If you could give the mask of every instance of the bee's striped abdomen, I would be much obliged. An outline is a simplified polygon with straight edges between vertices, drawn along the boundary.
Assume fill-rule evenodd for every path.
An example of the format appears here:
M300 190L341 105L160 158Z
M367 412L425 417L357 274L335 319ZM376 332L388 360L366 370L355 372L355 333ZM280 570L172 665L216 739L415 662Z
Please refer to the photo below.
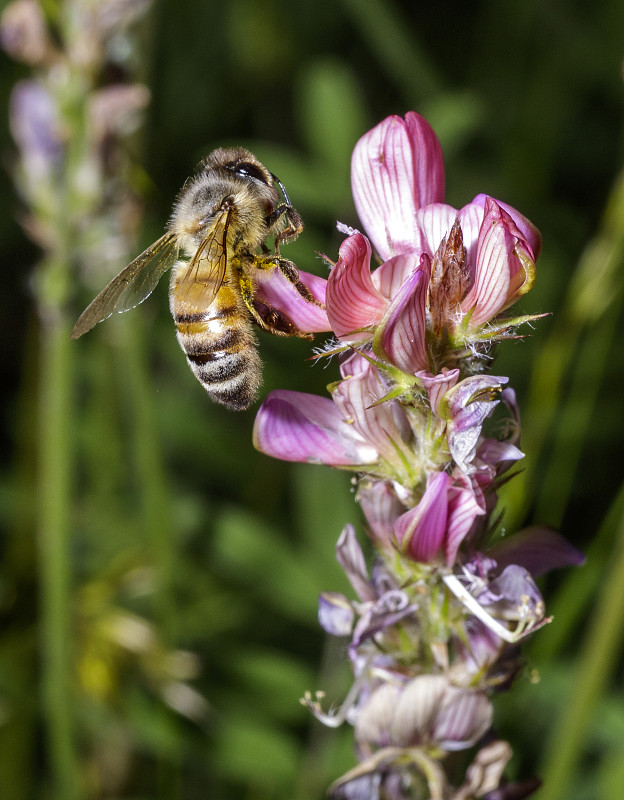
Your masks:
M256 339L250 322L237 297L228 288L222 288L209 308L203 310L184 308L173 296L172 311L177 330L177 338L193 372L213 400L233 410L246 410L255 399L261 378L261 362L257 350Z

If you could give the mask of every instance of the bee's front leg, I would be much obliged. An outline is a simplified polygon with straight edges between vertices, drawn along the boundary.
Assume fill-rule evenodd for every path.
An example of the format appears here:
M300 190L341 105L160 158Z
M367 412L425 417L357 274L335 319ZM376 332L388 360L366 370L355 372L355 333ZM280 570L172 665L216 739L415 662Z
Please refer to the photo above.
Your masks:
M303 230L303 222L297 211L291 205L282 204L273 210L266 218L267 229L272 232L285 214L288 225L282 230L277 232L275 239L275 252L279 254L280 243L294 240Z

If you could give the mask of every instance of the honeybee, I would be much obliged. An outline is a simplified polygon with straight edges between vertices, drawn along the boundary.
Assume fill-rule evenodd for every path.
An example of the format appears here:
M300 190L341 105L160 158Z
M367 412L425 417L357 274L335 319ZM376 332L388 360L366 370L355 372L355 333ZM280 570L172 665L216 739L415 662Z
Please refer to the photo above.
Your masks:
M244 148L219 148L203 160L197 173L185 183L176 200L165 234L120 272L96 297L77 320L71 335L72 339L78 338L114 312L123 312L136 306L149 296L164 273L172 267L169 295L171 312L177 329L177 338L191 369L212 399L233 410L245 410L255 400L261 380L261 362L252 323L277 335L312 336L298 329L283 312L256 298L259 271L279 270L306 301L322 307L299 278L297 266L279 254L280 243L295 240L303 228L302 220L291 204L283 184L254 155ZM274 253L270 253L266 241L274 235Z

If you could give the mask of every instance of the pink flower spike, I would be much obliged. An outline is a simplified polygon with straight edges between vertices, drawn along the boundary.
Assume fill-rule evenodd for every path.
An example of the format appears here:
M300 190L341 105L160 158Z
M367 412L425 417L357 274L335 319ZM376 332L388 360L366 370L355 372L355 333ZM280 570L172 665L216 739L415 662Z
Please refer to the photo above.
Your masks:
M425 337L426 327L426 301L431 269L431 259L424 253L419 260L419 264L406 279L388 310L387 320L381 326L381 345L391 362L401 370L412 375L428 366L428 360ZM416 254L402 257L415 261Z
M415 112L408 112L404 120L397 116L390 116L362 137L355 146L351 164L352 190L356 209L365 230L382 260L386 260L393 255L411 251L419 237L414 212L422 206L442 201L444 194L444 167L440 144L432 128L424 118Z
M253 302L264 303L279 310L301 331L309 333L323 332L331 330L326 311L323 305L317 305L305 299L279 269L265 270L255 270L257 292ZM326 280L307 272L299 271L299 279L317 301L321 304L325 304Z
M359 232L345 239L340 248L338 261L331 271L327 284L327 314L332 329L338 338L347 338L351 341L369 337L353 335L355 331L374 325L382 317L388 302L373 284L370 271L371 248L368 239Z
M402 550L415 560L422 562L431 562L443 546L447 527L448 505L448 492L449 476L443 472L438 472L429 478L427 487L418 505L406 512L396 521L394 530Z
M259 451L276 458L289 461L327 464L331 466L354 466L374 463L378 457L377 451L356 432L353 427L345 422L338 409L330 399L304 393L282 390L270 392L260 408L254 422L253 439L254 445Z
M511 216L490 197L485 199L484 218L479 232L473 285L462 303L462 311L466 313L471 312L470 328L480 327L510 305L533 284L534 276L534 263L527 241L522 237Z

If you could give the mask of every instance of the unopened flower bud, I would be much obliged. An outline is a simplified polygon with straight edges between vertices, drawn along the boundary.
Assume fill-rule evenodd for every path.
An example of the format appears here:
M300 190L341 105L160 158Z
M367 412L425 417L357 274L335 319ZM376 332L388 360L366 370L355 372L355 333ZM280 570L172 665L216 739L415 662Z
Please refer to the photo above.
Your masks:
M466 268L466 249L463 242L463 236L459 218L456 219L448 236L444 237L437 250L433 259L431 279L429 289L428 305L431 316L431 323L434 334L439 337L448 326L450 321L457 319L457 311L465 293L467 281Z

